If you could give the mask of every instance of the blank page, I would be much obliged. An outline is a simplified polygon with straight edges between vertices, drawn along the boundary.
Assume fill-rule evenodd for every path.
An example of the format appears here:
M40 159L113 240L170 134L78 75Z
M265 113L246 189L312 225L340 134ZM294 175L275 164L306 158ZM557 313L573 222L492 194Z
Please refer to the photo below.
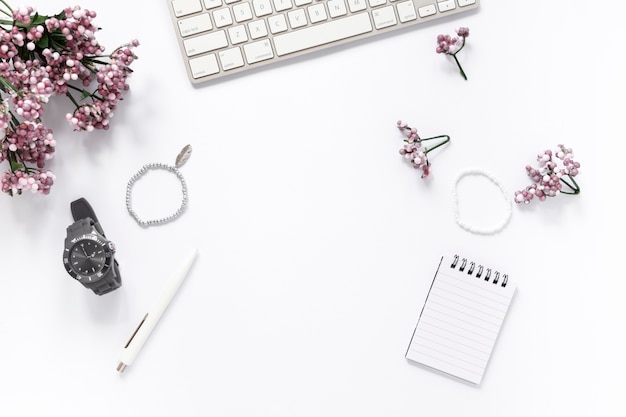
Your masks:
M514 284L510 282L507 275L464 259L443 257L438 268L406 354L406 358L470 382L476 384L480 384L487 364L515 290Z

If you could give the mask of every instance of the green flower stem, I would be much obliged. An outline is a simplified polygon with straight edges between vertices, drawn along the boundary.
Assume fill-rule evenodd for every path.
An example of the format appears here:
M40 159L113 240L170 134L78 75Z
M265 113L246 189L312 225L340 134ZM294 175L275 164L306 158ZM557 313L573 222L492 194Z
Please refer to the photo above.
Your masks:
M465 39L467 38L463 37L462 38L462 43L460 47L454 54L458 53L459 52L464 48L465 44Z
M432 137L424 139L420 139L420 141L432 140L435 139L446 138L445 140L431 148L425 148L424 153L424 154L428 154L431 151L449 142L451 138L447 135L440 135L438 136Z
M464 47L465 45L465 37L462 37L462 43L459 49L457 50L453 53L449 53L454 59L459 69L461 74L466 81L467 77L461 65L456 56Z
M571 184L563 178L560 179L563 183L567 185L572 191L565 191L561 190L560 192L564 194L573 195L575 195L580 194L581 190L580 186L577 183L574 178L570 175L568 175L569 179L572 181L573 185Z
M13 127L18 126L19 126L21 122L19 120L12 111L9 111L9 113L11 117L11 122Z
M80 107L79 103L76 101L72 94L69 91L65 94L71 102L76 106L76 108ZM68 86L69 88L69 85Z
M20 90L19 90L14 86L8 80L3 77L0 77L0 91L7 92L10 90L14 91L17 95L21 97L23 96Z
M11 152L10 150L7 154L7 159L9 162L11 172L15 173L17 171L22 171L28 173L35 171L24 164L23 158L16 152Z
M454 59L459 69L461 74L466 81L467 79L467 77L461 65L456 56L456 53L452 54L452 56ZM460 52L460 49L459 50ZM457 52L458 54L458 51Z
M91 93L86 90L77 87L69 84L67 84L67 87L81 93L82 97L82 99L89 97L93 100L95 100L104 101L102 97L98 95L95 91ZM66 95L72 102L77 108L81 106L80 105L76 100L71 93L67 92Z

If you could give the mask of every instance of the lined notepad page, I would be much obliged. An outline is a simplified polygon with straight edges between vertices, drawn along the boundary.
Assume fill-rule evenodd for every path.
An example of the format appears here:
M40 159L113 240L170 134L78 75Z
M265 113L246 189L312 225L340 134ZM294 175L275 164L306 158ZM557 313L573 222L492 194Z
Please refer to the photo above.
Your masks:
M515 285L508 280L506 286L502 287L503 277L499 276L499 282L494 283L495 271L487 276L487 266L480 277L476 277L479 265L475 265L470 273L469 267L459 270L460 261L456 268L451 268L452 258L444 257L438 269L406 354L406 358L476 384L480 384L495 343L515 290Z

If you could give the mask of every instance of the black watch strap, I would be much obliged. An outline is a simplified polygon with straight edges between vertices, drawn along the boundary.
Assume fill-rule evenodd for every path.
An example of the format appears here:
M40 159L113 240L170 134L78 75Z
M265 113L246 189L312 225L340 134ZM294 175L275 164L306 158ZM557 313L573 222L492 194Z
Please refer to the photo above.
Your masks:
M92 284L82 284L87 288L91 289L96 295L102 295L112 291L118 288L122 285L121 282L121 276L119 272L119 268L117 260L114 260L114 265L104 277L96 282Z
M87 218L76 219L74 223L67 227L67 232L68 236L75 236L88 234L92 233L92 232L95 227L95 223L91 217L85 217ZM101 232L98 230L99 234Z
M92 220L92 224L101 235L105 236L104 232L93 209L89 203L85 198L79 198L71 203L71 211L74 221L78 221L82 219L86 219L88 218Z

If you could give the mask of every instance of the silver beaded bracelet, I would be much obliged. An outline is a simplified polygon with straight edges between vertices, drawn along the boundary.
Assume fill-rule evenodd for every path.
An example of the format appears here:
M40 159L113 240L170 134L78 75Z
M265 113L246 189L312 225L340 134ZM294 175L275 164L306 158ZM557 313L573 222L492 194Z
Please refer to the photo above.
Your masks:
M186 183L184 178L178 169L189 159L192 149L191 145L186 145L180 152L176 158L174 166L162 163L150 163L146 164L136 173L132 176L128 182L126 192L126 206L129 213L137 222L140 226L145 227L169 222L175 219L181 215L186 207L188 200L188 195ZM177 211L170 215L162 218L149 220L142 220L132 208L132 188L135 182L149 171L157 169L161 169L169 171L175 174L181 182L182 188L182 201L180 206Z

